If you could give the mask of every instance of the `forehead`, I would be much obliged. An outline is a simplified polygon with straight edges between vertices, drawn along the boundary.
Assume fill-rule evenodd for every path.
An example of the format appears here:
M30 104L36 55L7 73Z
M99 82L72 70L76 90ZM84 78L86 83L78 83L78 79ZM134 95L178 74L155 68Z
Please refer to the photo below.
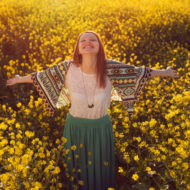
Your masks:
M81 39L93 37L94 38L95 37L97 39L96 35L92 33L85 33L81 35L80 38Z

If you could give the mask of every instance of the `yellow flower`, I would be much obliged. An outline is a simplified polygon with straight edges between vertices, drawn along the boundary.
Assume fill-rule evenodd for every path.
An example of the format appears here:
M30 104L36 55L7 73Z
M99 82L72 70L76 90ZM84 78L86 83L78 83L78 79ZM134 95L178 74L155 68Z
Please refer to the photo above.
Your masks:
M62 187L62 183L60 183L57 185L61 188Z
M1 181L5 183L9 180L9 176L8 173L3 173L5 174L1 174L0 177Z
M136 174L133 174L132 179L135 181L137 181L139 177L138 174L134 173Z
M172 166L176 166L178 164L174 161L172 161Z
M120 151L121 149L121 152L125 152L125 147L121 147Z
M6 111L6 105L2 105L3 112L4 111Z
M76 148L76 145L72 145L74 146L71 146L71 150L76 150L77 146Z
M137 161L139 161L139 158L137 154L135 157L134 155L134 160Z
M67 142L67 138L63 137L61 137L61 139L65 144Z
M15 127L18 129L20 129L20 124L18 123L16 123Z
M7 139L3 139L0 143L0 147L1 145L2 147L8 144L8 140Z
M84 181L80 180L78 180L78 184L80 185L84 185Z
M34 132L28 131L26 131L25 134L28 138L30 138L34 136Z
M174 170L172 170L168 173L170 173L171 177L175 178L176 176L176 174Z
M161 156L162 160L166 160L166 156L164 155Z
M188 170L189 166L190 165L186 162L182 164L182 167L186 170Z
M141 141L141 137L137 137L136 139L139 143Z
M157 160L159 162L162 160L158 157Z
M56 139L56 144L59 144L60 142L60 140L58 139Z
M146 170L148 173L151 172L151 168L150 167L146 167Z
M59 167L55 167L54 172L53 170L52 174L59 174L60 172L60 168Z
M78 169L79 174L81 171L81 169Z
M13 154L14 152L14 148L10 148L9 151L10 154Z
M124 172L123 168L119 166L118 168L118 172L121 173L123 173Z
M23 183L27 190L28 189L30 188L30 183L27 181L23 181Z
M34 174L37 174L38 171L37 168L34 168L33 170Z
M156 125L157 121L155 119L151 119L151 121L149 123L150 127L154 127Z
M19 108L23 105L20 103L21 102L17 103L17 107Z
M155 190L155 188L151 187L150 186L149 190Z
M2 130L6 130L8 126L4 123L4 122L0 124L0 129Z

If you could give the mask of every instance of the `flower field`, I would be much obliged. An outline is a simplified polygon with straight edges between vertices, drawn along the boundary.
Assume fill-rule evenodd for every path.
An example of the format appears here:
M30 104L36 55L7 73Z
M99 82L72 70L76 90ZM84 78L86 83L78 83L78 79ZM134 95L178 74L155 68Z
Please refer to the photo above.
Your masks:
M33 85L29 84L22 84L6 87L6 80L18 74L22 76L47 68L63 60L71 59L75 43L80 32L88 30L93 30L99 34L103 42L108 58L117 60L127 64L138 66L147 66L152 68L163 69L169 66L178 71L180 77L176 79L161 77L152 78L145 87L135 108L135 115L129 118L123 102L112 101L109 112L113 125L115 141L115 150L117 177L117 190L190 190L190 0L150 0L117 0L113 1L81 0L5 0L0 2L0 131L0 189L11 190L36 190L41 189L58 190L67 189L66 177L74 180L77 171L73 171L73 176L68 176L67 166L62 160L67 157L68 150L63 147L67 139L63 138L64 125L69 106L57 110L53 118L49 116ZM83 185L83 181L79 181L74 190ZM74 151L82 146L80 147L71 147Z

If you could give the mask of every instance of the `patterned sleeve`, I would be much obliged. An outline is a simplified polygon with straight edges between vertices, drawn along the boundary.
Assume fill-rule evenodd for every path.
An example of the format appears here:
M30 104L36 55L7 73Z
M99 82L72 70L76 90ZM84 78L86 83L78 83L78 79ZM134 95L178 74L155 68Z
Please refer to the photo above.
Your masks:
M112 84L119 94L127 109L130 115L132 115L134 111L134 105L135 103L138 99L143 88L146 83L151 77L151 69L147 67L137 67L123 63L118 61L107 59L107 73L110 78L112 82Z
M65 77L69 67L70 63L69 61L64 61L42 71L36 72L31 74L32 76L33 83L37 90L45 105L47 110L52 116L55 110L58 106L60 97L62 97L62 101L65 101L65 104L63 102L62 105L65 105L68 102L69 102L68 97L68 95L66 89L62 88L64 87Z
M138 98L140 94L140 93L148 80L152 77L151 76L152 69L148 67L134 67L134 70L136 75L135 79L136 77L135 90L135 97Z

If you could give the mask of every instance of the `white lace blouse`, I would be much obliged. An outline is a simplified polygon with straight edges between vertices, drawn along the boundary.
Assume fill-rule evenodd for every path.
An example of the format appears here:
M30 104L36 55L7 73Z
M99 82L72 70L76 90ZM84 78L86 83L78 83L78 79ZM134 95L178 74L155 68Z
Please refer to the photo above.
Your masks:
M66 75L66 80L65 84L69 91L71 100L71 106L69 110L70 114L75 117L77 117L93 119L99 118L104 116L108 113L107 109L109 108L110 104L111 93L112 85L108 76L106 78L106 85L105 89L99 88L95 89L96 83L96 74L89 74L82 72L81 68L76 66L75 64L71 64L68 71ZM94 104L94 108L88 108L88 103L89 105Z

